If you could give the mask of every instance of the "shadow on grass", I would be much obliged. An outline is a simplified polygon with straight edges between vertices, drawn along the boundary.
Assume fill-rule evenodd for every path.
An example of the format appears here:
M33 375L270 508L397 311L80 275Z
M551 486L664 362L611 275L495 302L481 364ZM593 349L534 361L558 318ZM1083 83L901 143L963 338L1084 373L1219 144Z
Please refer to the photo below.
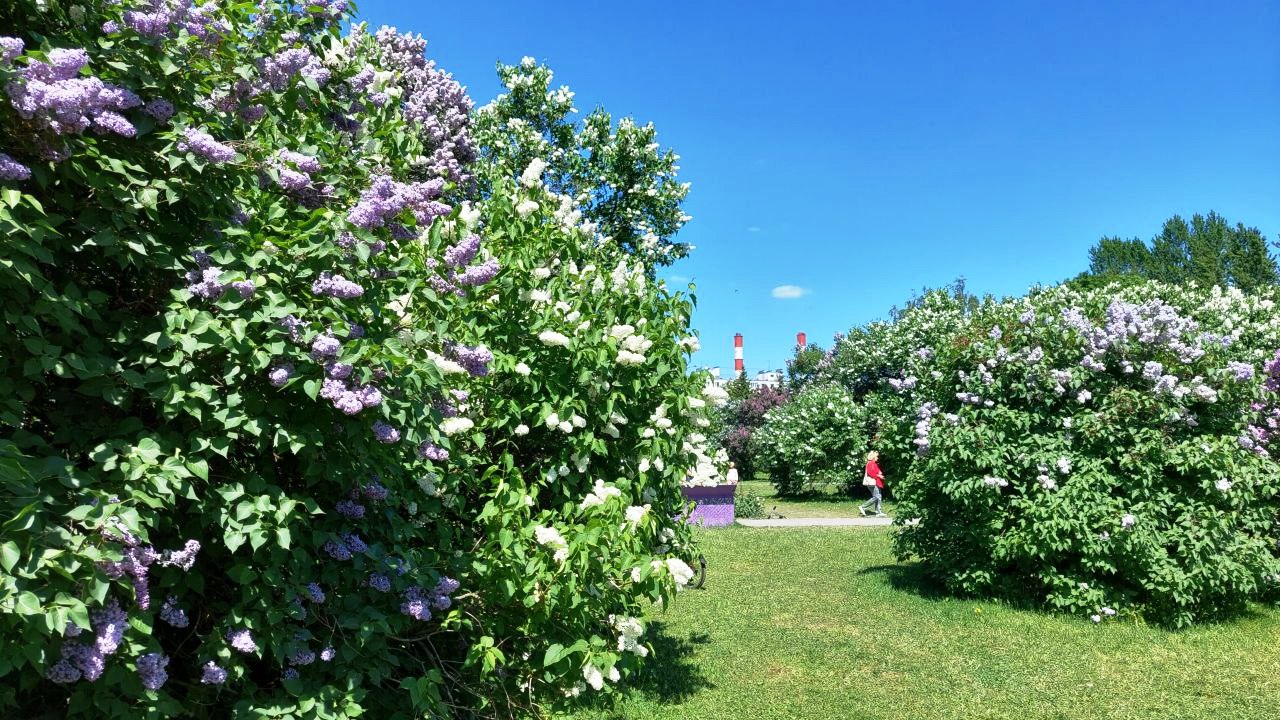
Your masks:
M957 596L950 592L940 583L928 577L921 563L908 563L904 564L882 565L866 567L859 571L859 575L875 575L882 576L888 586L895 590L910 593L925 599L934 600L952 599Z
M675 704L686 700L702 690L715 687L694 658L696 647L710 643L710 636L704 632L694 632L685 637L674 636L668 629L665 622L649 622L646 637L653 646L653 655L643 666L631 684L632 688L653 701L665 704Z

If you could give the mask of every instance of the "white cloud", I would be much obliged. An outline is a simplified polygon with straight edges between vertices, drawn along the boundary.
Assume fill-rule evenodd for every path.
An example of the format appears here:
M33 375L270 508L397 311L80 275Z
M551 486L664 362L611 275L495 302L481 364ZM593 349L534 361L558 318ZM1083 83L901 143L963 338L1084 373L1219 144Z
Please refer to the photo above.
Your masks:
M747 228L747 232L754 233L758 233L763 231L761 227L755 226L751 226Z
M794 285L781 285L774 288L771 293L773 298L778 299L797 299L805 296L811 293L809 289Z
M690 278L688 276L680 275L673 275L668 278L668 283L679 286L686 286L690 282Z

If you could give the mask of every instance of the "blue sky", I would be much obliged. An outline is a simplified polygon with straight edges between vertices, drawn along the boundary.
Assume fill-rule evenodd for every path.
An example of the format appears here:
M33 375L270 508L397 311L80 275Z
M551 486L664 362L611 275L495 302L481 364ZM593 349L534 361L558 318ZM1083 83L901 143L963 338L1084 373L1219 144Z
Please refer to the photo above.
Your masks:
M1274 2L869 3L849 2L400 2L360 1L362 18L426 35L429 55L466 85L479 105L500 92L492 65L530 55L550 64L584 113L597 105L657 126L660 142L682 154L681 178L694 184L685 210L695 218L679 236L698 249L664 275L695 280L699 305L693 321L703 340L702 364L732 367L732 335L743 332L749 371L783 366L799 330L825 346L834 332L880 317L922 286L937 286L963 275L972 291L1006 295L1075 275L1087 266L1087 248L1101 235L1150 237L1171 214L1216 211L1280 240L1280 7ZM774 298L775 287L796 286L791 298Z

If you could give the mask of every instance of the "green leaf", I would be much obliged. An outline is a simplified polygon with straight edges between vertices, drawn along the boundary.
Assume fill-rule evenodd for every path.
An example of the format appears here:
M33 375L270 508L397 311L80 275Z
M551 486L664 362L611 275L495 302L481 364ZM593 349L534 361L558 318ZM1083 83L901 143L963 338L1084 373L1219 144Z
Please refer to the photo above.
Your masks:
M20 551L16 543L10 541L0 545L0 566L7 572L11 572L16 565L21 555Z
M33 615L42 614L41 604L39 598L33 593L29 591L22 591L17 597L15 608L18 614L23 615Z

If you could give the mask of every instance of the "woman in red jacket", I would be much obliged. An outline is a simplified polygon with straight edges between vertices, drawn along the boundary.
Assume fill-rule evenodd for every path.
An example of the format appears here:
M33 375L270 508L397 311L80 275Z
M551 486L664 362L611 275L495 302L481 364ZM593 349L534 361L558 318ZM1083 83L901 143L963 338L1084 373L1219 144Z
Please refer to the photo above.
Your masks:
M874 505L874 516L883 516L884 514L881 510L882 497L881 490L884 486L884 476L877 463L878 457L878 452L874 450L868 453L863 482L864 485L870 487L871 498L858 508L861 515L866 516L868 506Z

